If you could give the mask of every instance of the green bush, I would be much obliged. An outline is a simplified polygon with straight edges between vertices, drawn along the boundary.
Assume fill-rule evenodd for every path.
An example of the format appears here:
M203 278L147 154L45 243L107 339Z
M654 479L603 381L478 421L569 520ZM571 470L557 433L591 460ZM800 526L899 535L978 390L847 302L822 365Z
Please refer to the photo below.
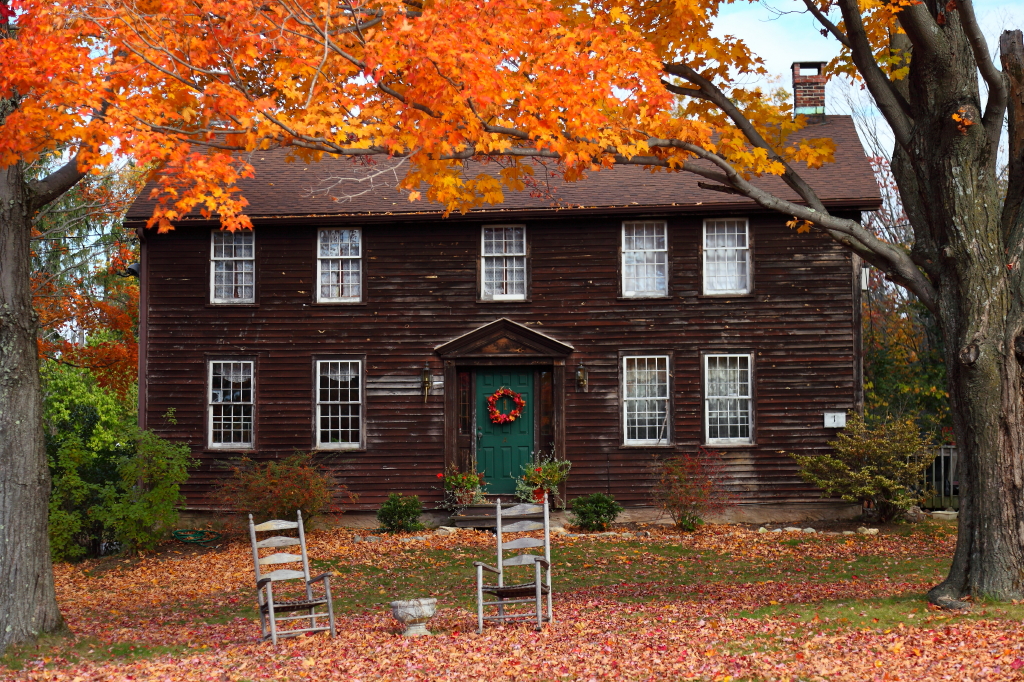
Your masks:
M406 496L396 493L391 493L387 499L378 510L377 517L383 531L391 533L417 531L425 527L417 521L422 511L422 504L417 496Z
M846 427L830 445L834 452L830 454L804 456L794 455L802 478L820 488L825 496L837 496L848 502L870 501L878 512L880 523L898 520L912 506L921 502L923 473L934 457L932 441L923 435L912 419L890 419L874 427L869 427L859 415L854 415Z
M42 365L46 443L52 483L49 504L49 526L52 558L58 562L126 550L151 549L177 522L177 507L183 500L178 487L188 478L188 467L195 465L187 445L174 444L137 427L134 404L120 400L111 392L101 387L87 370L66 366L50 361Z
M571 512L570 519L571 523L585 530L604 531L624 509L611 496L599 493L589 495L576 498L570 504Z
M297 451L288 457L257 464L245 457L230 466L235 474L220 486L221 495L234 509L253 514L257 523L271 519L294 519L297 510L301 510L305 523L326 511L341 511L331 505L332 489L345 487L336 483L331 476L318 470L310 454Z

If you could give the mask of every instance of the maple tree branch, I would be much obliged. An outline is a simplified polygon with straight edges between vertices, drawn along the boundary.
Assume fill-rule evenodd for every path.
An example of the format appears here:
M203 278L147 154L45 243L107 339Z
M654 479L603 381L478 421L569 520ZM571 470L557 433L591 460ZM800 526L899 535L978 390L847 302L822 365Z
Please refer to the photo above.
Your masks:
M896 89L876 61L861 18L859 0L838 0L847 30L851 56L880 110L893 131L896 142L906 149L910 144L913 121L909 114L909 104Z
M666 63L662 66L665 71L682 78L697 86L707 99L724 112L740 130L752 145L766 150L770 159L782 165L784 169L782 180L813 207L818 210L824 210L824 206L814 191L775 150L763 137L733 102L720 89L687 65Z
M844 46L852 50L853 45L848 37L832 22L820 10L813 0L804 0L804 3L808 10L823 27Z
M72 159L56 170L39 180L28 183L28 189L31 197L30 202L30 210L34 213L61 196L81 180L88 172L79 169L79 154L76 154Z
M998 145L1007 104L1008 88L1005 74L997 69L991 58L986 40L977 20L972 0L956 0L963 29L969 43L979 70L989 89L988 101L982 119L982 123L986 130L993 145Z

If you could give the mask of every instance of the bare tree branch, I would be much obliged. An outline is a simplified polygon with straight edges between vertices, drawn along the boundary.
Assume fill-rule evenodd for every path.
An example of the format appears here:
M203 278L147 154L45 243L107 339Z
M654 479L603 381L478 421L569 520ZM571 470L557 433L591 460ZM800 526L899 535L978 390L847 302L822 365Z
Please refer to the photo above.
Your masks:
M70 189L86 175L88 171L79 169L79 155L76 156L59 168L40 180L28 183L28 189L31 196L30 206L33 213L60 196Z
M847 36L832 22L831 22L812 0L804 0L804 3L808 10L823 27L844 46L852 50L853 45Z
M991 58L987 42L979 25L974 11L973 0L957 0L962 27L971 47L978 68L989 89L989 94L982 120L984 126L994 147L998 145L1007 104L1008 90L1006 75L997 69Z
M1000 48L1002 67L1008 81L1008 143L1009 153L1007 173L1008 184L1001 217L1001 230L1006 240L1006 246L1015 253L1020 253L1024 245L1024 215L1021 210L1024 205L1024 34L1021 30L1003 31L1000 40Z
M906 147L910 144L913 123L910 116L908 103L896 90L889 79L876 62L862 22L858 0L839 0L850 43L851 56L880 110L892 129L898 145Z

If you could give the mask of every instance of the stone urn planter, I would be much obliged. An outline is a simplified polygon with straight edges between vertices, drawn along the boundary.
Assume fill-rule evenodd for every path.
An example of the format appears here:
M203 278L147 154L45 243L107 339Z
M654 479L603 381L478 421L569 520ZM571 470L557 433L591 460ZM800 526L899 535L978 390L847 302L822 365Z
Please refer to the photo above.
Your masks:
M437 598L422 598L413 600L391 602L393 616L407 628L402 635L408 637L427 635L432 634L426 629L425 624L435 613Z

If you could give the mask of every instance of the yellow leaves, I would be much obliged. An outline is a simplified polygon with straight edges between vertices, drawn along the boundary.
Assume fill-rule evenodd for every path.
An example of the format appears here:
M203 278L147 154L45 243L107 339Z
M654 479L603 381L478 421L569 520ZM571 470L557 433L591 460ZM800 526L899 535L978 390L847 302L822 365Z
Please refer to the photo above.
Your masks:
M970 111L965 107L961 106L957 111L950 116L956 122L958 130L962 134L966 134L968 127L975 124L974 117L971 111Z
M786 222L786 226L792 229L796 228L797 233L809 233L813 226L812 222L794 217L794 218Z

